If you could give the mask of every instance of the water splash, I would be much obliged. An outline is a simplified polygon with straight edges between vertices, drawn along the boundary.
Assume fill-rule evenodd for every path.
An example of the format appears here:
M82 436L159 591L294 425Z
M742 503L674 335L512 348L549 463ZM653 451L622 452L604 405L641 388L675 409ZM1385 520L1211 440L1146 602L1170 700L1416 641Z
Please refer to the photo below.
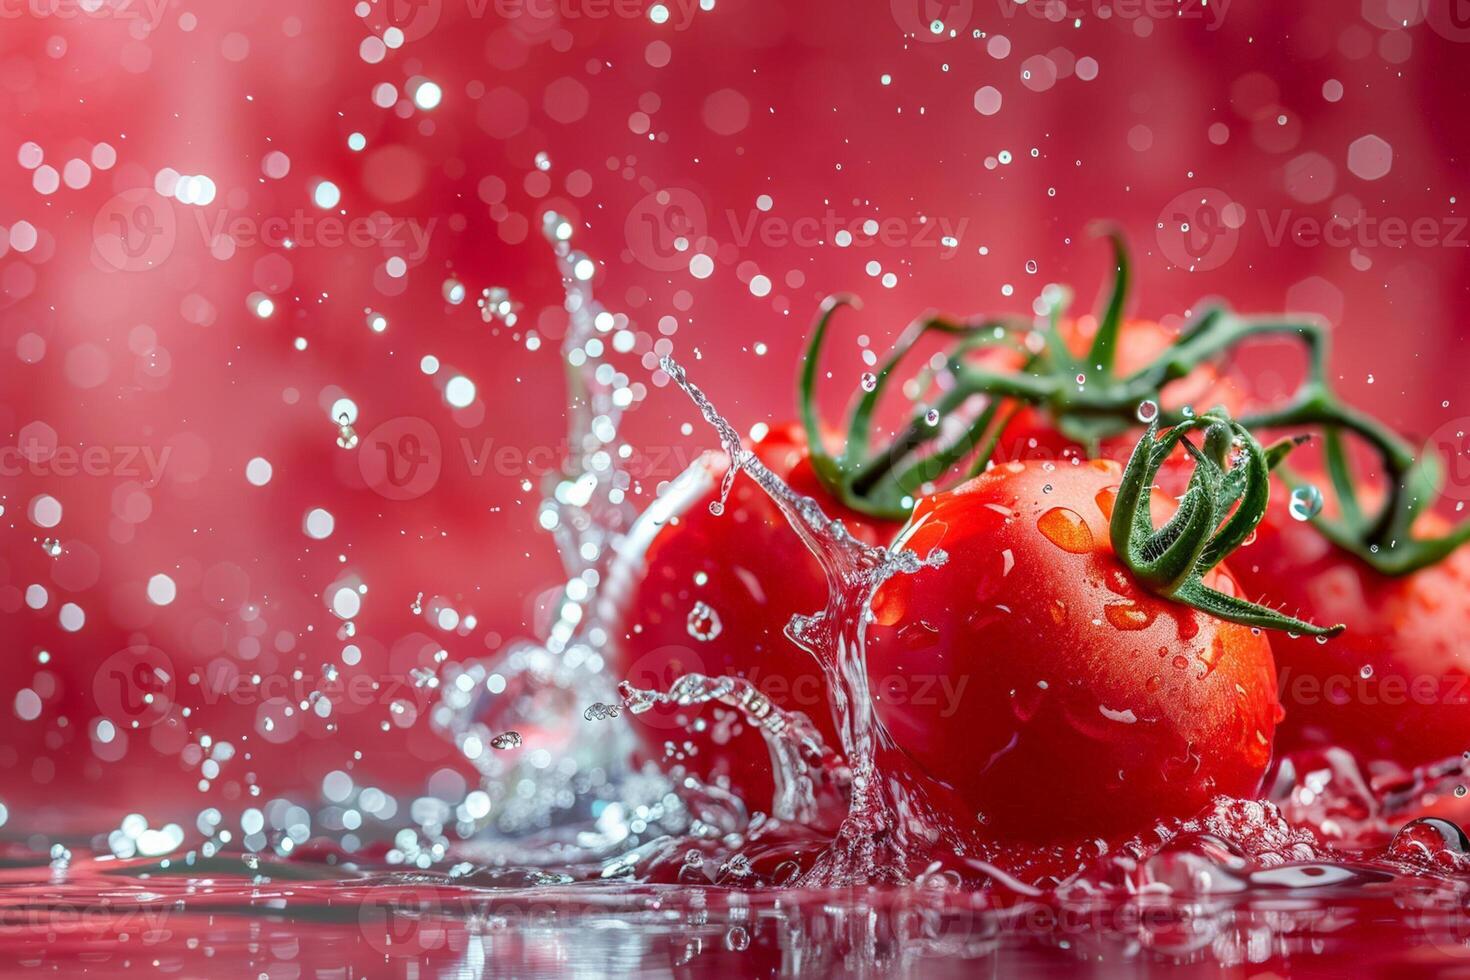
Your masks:
M689 397L716 432L731 463L720 486L721 501L727 496L736 473L743 470L771 497L826 574L829 592L827 607L811 615L795 617L786 630L787 637L816 658L823 671L850 773L851 791L849 809L832 845L801 881L808 885L835 885L875 881L906 881L931 859L936 845L964 851L975 844L970 829L957 827L932 800L941 790L915 771L905 755L894 746L873 713L868 686L865 646L869 606L874 592L889 577L943 564L947 556L938 549L922 560L911 551L869 546L853 537L840 520L829 518L815 499L796 493L744 447L736 431L674 359L664 356L660 366Z

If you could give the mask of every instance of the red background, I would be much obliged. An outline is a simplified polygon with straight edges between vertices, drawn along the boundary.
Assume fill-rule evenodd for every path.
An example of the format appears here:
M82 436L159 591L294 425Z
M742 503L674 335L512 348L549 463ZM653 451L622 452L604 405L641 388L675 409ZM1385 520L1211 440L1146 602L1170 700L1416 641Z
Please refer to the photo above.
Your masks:
M541 466L564 436L559 278L538 228L548 207L568 213L597 268L597 294L644 334L625 368L650 389L627 432L656 462L647 490L710 441L678 393L655 385L647 351L666 334L692 376L740 426L789 416L799 342L822 295L849 289L866 305L842 325L832 388L852 388L861 369L853 338L863 332L878 349L918 311L1026 311L1045 282L1074 283L1081 309L1093 305L1108 262L1087 227L1099 217L1119 222L1134 244L1140 316L1177 316L1208 294L1251 310L1315 309L1337 327L1335 370L1346 395L1421 436L1464 414L1468 256L1465 211L1470 32L1455 30L1450 4L1388 1L1246 4L1154 17L1147 5L1076 4L1058 21L1041 1L928 4L957 34L918 36L920 0L676 3L660 25L639 5L599 0L385 3L176 3L155 20L142 4L83 13L74 4L16 0L0 10L0 201L0 432L6 444L0 565L0 795L11 831L111 828L130 809L158 822L314 790L328 769L407 794L454 760L424 719L422 690L414 724L390 722L389 694L337 714L338 732L310 713L265 736L261 704L209 703L187 676L210 666L314 683L324 663L392 685L443 647L454 660L480 656L536 629L539 595L562 575L550 538L535 527ZM344 394L358 405L360 435L401 416L424 419L441 439L441 476L413 500L388 500L365 483L356 451L340 450L327 406ZM180 672L170 720L97 744L97 719L120 716L98 671L116 651L143 642L161 650ZM1246 215L1228 256L1182 269L1172 201L1194 201L1206 187L1224 192ZM402 244L323 241L323 218L360 221L375 214L433 229L400 280L383 272ZM174 223L136 268L118 270L97 232L167 212ZM46 195L18 156L33 141L57 170L106 142L117 164ZM340 625L322 597L346 575L369 585L356 626L361 665L342 665ZM878 242L780 241L781 229L830 219L842 228L895 218L902 230ZM1355 223L1354 248L1275 241L1267 230L1287 216ZM163 168L210 177L217 194L205 207L117 193L152 186ZM300 243L211 243L214 229L257 229L272 216L305 222ZM715 270L702 279L658 250L691 219ZM1366 228L1363 218L1432 219L1438 240L1392 247ZM205 791L184 747L204 733L237 749ZM473 301L488 286L505 286L522 306L515 329L483 323ZM107 448L105 472L66 476L50 463L61 446ZM475 627L445 631L411 609L418 592L476 616ZM1371 134L1393 149L1389 171L1368 180L1348 148ZM132 447L169 452L157 486L123 472ZM452 410L440 390L454 372L476 382L475 404ZM54 531L29 519L35 496L51 494L65 509ZM370 64L361 44L397 24L407 39ZM1250 383L1270 397L1288 372L1256 357ZM144 583L161 571L178 583L172 605L149 604ZM333 536L314 542L301 528L313 506L335 515ZM424 111L407 98L422 77L443 86L442 104ZM268 485L249 485L244 466L259 455L274 464ZM336 211L312 206L319 179L341 187ZM78 632L57 625L66 602L86 613ZM976 111L983 86L1001 93L998 113ZM262 170L273 150L290 157L284 178ZM451 275L469 290L459 306L443 298ZM246 303L259 291L275 303L263 320ZM940 245L938 226L963 228L953 249ZM397 86L387 109L372 101L379 83ZM33 583L48 589L40 610L23 601ZM386 333L367 328L367 309L388 317ZM418 365L431 353L445 366L431 378ZM752 295L753 276L769 277L770 295ZM1092 80L1076 77L1081 58L1097 63Z

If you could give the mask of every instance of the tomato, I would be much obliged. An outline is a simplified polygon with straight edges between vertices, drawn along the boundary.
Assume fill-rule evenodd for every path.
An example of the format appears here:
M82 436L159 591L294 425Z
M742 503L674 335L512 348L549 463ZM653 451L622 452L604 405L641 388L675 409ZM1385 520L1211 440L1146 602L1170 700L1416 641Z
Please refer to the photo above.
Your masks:
M1308 523L1290 517L1287 490L1278 484L1254 543L1238 552L1234 563L1249 594L1266 593L1286 611L1300 610L1303 617L1346 623L1346 632L1321 646L1311 637L1273 639L1287 714L1279 736L1282 751L1334 745L1352 750L1363 762L1386 761L1409 767L1455 758L1470 749L1470 601L1470 548L1462 547L1438 563L1403 576L1387 576L1327 540ZM1440 516L1426 513L1415 530L1419 536L1439 536L1450 528Z
M709 512L728 462L723 455L709 455L701 464L705 478L699 490L655 536L640 567L631 570L614 672L639 687L665 690L682 673L746 678L779 707L806 713L835 751L842 751L829 708L826 684L815 659L784 636L783 630L794 614L811 614L827 605L825 575L769 496L751 479L737 479L722 515ZM680 765L707 782L724 783L755 808L768 808L772 789L771 760L761 735L750 731L737 711L717 704L677 709L662 707L632 718L645 756ZM864 516L844 506L821 486L812 468L801 426L786 423L772 428L751 447L763 463L798 492L815 497L829 516L843 520L849 531L868 544L886 544L901 525Z
M1270 759L1274 728L1280 716L1270 644L1264 634L1144 591L1112 552L1107 521L1123 469L1112 461L1005 463L950 492L923 499L895 544L923 556L942 548L946 563L888 580L875 595L867 667L876 713L889 735L928 774L952 789L989 832L1005 840L1054 841L1134 833L1163 817L1193 815L1218 794L1253 795ZM1205 585L1229 594L1239 594L1223 564L1204 576ZM1152 495L1156 522L1172 511L1168 497Z

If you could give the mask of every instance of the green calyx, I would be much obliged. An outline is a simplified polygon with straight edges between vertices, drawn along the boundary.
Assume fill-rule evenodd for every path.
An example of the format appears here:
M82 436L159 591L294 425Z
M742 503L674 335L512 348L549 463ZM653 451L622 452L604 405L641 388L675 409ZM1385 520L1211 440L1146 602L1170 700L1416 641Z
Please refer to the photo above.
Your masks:
M1307 517L1325 537L1385 575L1408 574L1442 559L1470 539L1470 521L1434 539L1413 536L1414 521L1436 499L1444 473L1441 461L1431 446L1419 453L1379 420L1340 401L1327 379L1328 330L1311 317L1242 317L1219 305L1207 305L1190 320L1169 347L1148 364L1124 376L1116 371L1116 353L1124 322L1131 274L1125 241L1115 228L1101 229L1111 245L1114 271L1089 349L1082 357L1070 352L1061 330L1070 294L1057 286L1043 292L1049 307L1034 323L1014 317L979 317L961 322L930 314L910 325L853 405L842 451L834 457L825 447L813 402L818 359L832 317L838 307L857 304L850 296L826 301L811 338L801 375L800 406L817 473L829 491L855 511L888 519L905 519L916 495L942 488L935 481L961 481L984 470L1016 410L1029 406L1043 412L1061 433L1094 456L1102 440L1136 429L1139 405L1159 401L1164 388L1204 365L1222 362L1251 341L1281 337L1299 343L1308 359L1305 381L1281 406L1247 415L1239 423L1250 429L1312 430L1322 433L1325 465L1339 515L1312 514ZM956 338L940 364L904 384L916 404L910 418L881 449L873 450L875 410L895 370L920 339L933 332ZM1372 514L1363 509L1346 446L1346 436L1366 442L1381 463L1382 505ZM1007 348L1021 360L1020 369L997 367L976 356L987 348ZM1311 494L1300 478L1282 466L1278 473L1290 487ZM1163 412L1159 419L1166 425L1188 420L1184 412ZM917 396L932 388L936 392L926 403Z
M1203 583L1204 576L1250 537L1264 515L1269 497L1271 463L1290 449L1290 441L1266 450L1245 427L1218 410L1177 424L1159 437L1159 423L1155 417L1132 453L1117 491L1110 523L1110 537L1115 554L1141 585L1153 592L1233 623L1318 636L1332 636L1343 631L1343 624L1322 628L1259 604L1211 588ZM1153 483L1161 465L1181 444L1194 460L1196 469L1174 515L1162 528L1155 529L1149 506ZM1185 436L1196 429L1203 432L1204 450L1197 449Z

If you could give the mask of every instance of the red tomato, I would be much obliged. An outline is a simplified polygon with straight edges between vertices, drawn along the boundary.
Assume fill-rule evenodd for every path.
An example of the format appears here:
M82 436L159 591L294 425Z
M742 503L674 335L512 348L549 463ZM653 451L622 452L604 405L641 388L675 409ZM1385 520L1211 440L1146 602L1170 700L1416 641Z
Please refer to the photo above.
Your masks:
M1108 520L1122 468L1109 459L1081 463L1005 463L957 489L922 500L896 543L923 556L938 548L948 553L946 564L890 579L876 594L867 660L876 713L892 737L921 767L956 793L996 837L1045 842L1139 832L1161 817L1193 815L1218 794L1254 794L1271 755L1273 729L1280 717L1270 645L1263 634L1154 595L1138 587L1110 548ZM1227 594L1236 591L1231 575L1218 565L1204 583ZM1168 518L1171 502L1155 493L1156 521Z
M1410 767L1459 756L1470 749L1470 652L1465 645L1470 629L1470 548L1460 548L1443 561L1404 576L1386 576L1326 540L1312 525L1289 517L1287 490L1278 483L1254 543L1239 551L1234 563L1249 594L1266 593L1277 606L1317 621L1346 623L1347 631L1322 645L1310 637L1291 638L1283 633L1272 640L1281 676L1281 693L1287 712L1280 734L1282 751L1334 745L1350 749L1363 761L1389 761ZM1449 530L1445 520L1433 514L1422 516L1415 533L1435 537Z
M728 462L712 454L704 464L711 484L658 532L634 578L620 631L622 637L615 672L639 687L665 689L680 674L728 675L748 679L779 707L802 711L818 726L831 748L842 751L831 716L825 681L815 659L783 636L783 629L795 613L810 614L826 606L827 590L824 574L768 495L752 479L738 478L722 516L708 511ZM647 756L681 765L707 781L723 779L753 808L768 808L772 789L770 757L760 734L748 731L737 711L716 704L684 709L660 708L632 718ZM871 544L886 544L901 524L871 518L848 509L823 489L812 470L802 429L794 423L775 427L751 447L763 463L797 491L816 498L830 517L840 518L855 536ZM715 617L690 617L701 601ZM694 720L693 732L679 719Z

